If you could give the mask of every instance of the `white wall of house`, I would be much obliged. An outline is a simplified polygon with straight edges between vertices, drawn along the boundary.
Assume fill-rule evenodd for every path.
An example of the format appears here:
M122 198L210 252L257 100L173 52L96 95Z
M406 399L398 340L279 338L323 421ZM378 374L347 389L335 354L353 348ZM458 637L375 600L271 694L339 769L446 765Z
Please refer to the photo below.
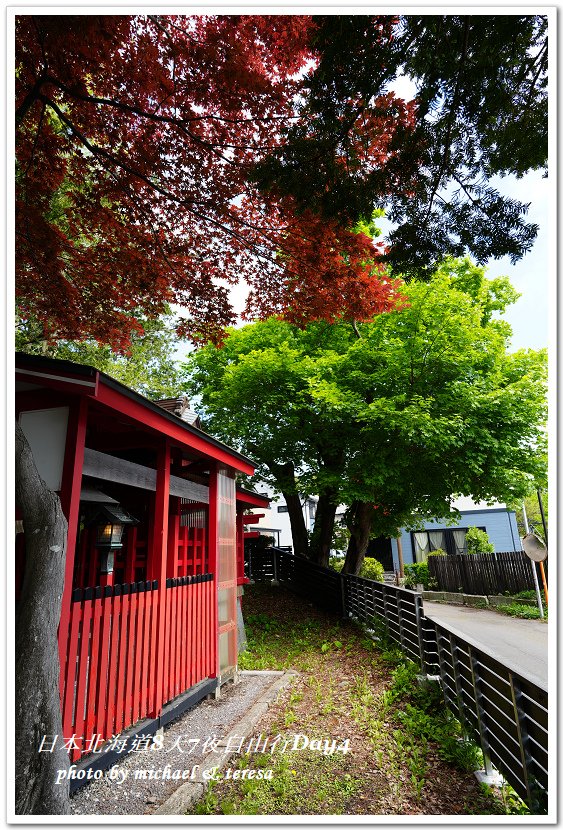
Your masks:
M266 535L273 535L276 539L275 543L281 546L292 546L293 543L289 515L284 497L276 493L270 485L262 484L257 486L257 491L267 494L271 500L269 509L256 508L255 513L265 513L264 517L260 519L258 523L246 528L250 531L257 531ZM318 497L302 497L301 501L305 525L308 530L312 531L314 524L314 519Z

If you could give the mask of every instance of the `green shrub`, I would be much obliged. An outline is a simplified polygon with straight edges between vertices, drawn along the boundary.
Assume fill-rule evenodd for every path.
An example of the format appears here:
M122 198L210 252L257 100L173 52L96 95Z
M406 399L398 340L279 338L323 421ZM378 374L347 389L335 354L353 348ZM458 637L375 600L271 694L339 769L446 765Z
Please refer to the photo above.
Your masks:
M469 554L490 553L494 552L494 546L490 541L487 533L484 531L476 527L470 527L467 531L465 539L466 539L467 553Z
M429 552L428 554L429 558L431 556L445 556L448 554L443 549L439 548L437 549Z
M422 584L425 590L431 590L437 587L436 581L430 574L427 562L423 562L421 563L415 563L405 566L405 577L404 586L407 588L414 589L417 584Z
M361 577L375 581L384 582L384 567L378 560L371 558L365 558L360 571L360 575Z
M370 557L365 559L360 570L359 575L361 577L375 581L384 582L384 570L383 566L379 561ZM341 572L346 558L330 557L329 562L330 567L338 572Z
M329 567L337 571L337 572L341 572L345 561L344 557L341 558L337 557L329 557Z

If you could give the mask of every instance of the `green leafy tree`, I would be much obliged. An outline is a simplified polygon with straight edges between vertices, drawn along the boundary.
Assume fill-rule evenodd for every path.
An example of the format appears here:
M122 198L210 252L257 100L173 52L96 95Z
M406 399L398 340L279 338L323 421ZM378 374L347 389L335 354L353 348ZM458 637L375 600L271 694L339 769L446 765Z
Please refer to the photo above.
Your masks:
M480 500L512 501L525 495L544 473L546 353L529 351L506 353L511 329L497 314L517 296L506 279L486 280L484 271L467 260L446 260L428 284L415 281L405 289L405 307L358 326L317 323L300 330L276 318L232 331L222 349L209 346L189 358L189 389L201 395L209 430L232 442L260 463L260 472L286 496L296 551L326 565L337 504L347 504L346 524L351 534L345 570L358 573L371 535L395 536L401 526L418 527L424 519L447 516L456 495L471 495ZM302 523L299 493L320 495L315 524L310 546Z
M529 530L533 528L543 539L544 535L543 525L537 491L527 496L522 500L511 505L511 508L515 510L518 529L521 536L525 535L527 531L524 519L524 508ZM548 493L541 490L541 497L546 524L548 527L549 504Z
M16 330L16 349L30 354L39 354L93 366L140 393L153 400L176 396L182 388L178 362L174 356L178 340L174 328L174 316L169 313L157 319L133 318L134 329L130 337L130 343L126 352L115 352L108 343L99 343L94 340L73 341L61 340L53 344L43 340L43 329L32 317L18 318Z
M485 531L475 527L470 527L467 531L465 539L468 554L475 554L490 553L494 552L494 546L490 541L488 535Z
M399 16L333 15L315 17L318 66L306 79L300 116L287 130L287 139L255 166L254 176L263 189L292 196L303 209L312 209L329 220L335 217L353 224L359 217L369 217L374 208L386 208L394 225L386 258L402 277L428 275L445 254L459 256L469 252L479 263L508 254L514 261L531 248L538 227L524 221L528 206L503 196L491 181L492 175L547 169L547 17L538 15L405 15ZM415 88L409 121L400 121L401 103L391 91L397 78L410 78ZM375 135L386 134L381 118L394 111L397 127L386 143L387 152L376 157L370 152Z

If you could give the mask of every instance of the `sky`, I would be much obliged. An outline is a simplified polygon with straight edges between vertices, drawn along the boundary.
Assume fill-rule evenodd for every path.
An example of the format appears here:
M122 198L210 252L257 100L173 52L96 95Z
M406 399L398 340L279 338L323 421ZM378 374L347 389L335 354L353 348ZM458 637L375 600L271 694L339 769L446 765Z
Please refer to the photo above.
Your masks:
M491 182L502 194L530 205L526 219L538 225L539 231L531 251L515 264L511 264L509 257L490 261L486 264L487 270L486 276L491 279L498 276L507 276L521 296L516 303L508 307L503 317L511 325L513 332L510 351L526 348L537 349L549 347L549 307L553 301L555 275L550 255L549 220L552 184L539 173L531 172L519 179L514 176L494 177ZM231 299L237 313L242 311L248 288L244 284L231 288ZM386 232L385 223L378 219L378 225Z
M492 183L504 194L530 204L527 219L539 225L538 235L531 251L513 266L508 257L489 262L487 276L490 278L502 275L509 277L512 283L521 296L515 304L507 309L504 318L511 324L513 331L511 350L526 348L538 349L549 346L549 307L553 299L555 275L552 271L553 267L550 254L552 242L549 232L549 219L551 184L538 173L529 173L519 180L514 177L493 180Z

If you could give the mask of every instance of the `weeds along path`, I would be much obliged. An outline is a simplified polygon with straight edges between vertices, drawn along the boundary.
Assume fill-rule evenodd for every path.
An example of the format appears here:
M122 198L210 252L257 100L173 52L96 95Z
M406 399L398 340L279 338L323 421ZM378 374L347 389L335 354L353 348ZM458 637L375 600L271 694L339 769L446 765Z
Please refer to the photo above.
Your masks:
M263 718L250 746L247 740L228 765L231 773L223 771L194 810L193 814L366 815L483 815L522 811L522 806L507 793L481 788L472 772L480 765L477 747L462 740L461 727L445 709L439 688L417 683L418 669L397 651L375 642L357 626L324 613L282 588L257 585L247 588L243 601L249 649L239 657L240 669L294 669L300 674L291 687L285 690Z

